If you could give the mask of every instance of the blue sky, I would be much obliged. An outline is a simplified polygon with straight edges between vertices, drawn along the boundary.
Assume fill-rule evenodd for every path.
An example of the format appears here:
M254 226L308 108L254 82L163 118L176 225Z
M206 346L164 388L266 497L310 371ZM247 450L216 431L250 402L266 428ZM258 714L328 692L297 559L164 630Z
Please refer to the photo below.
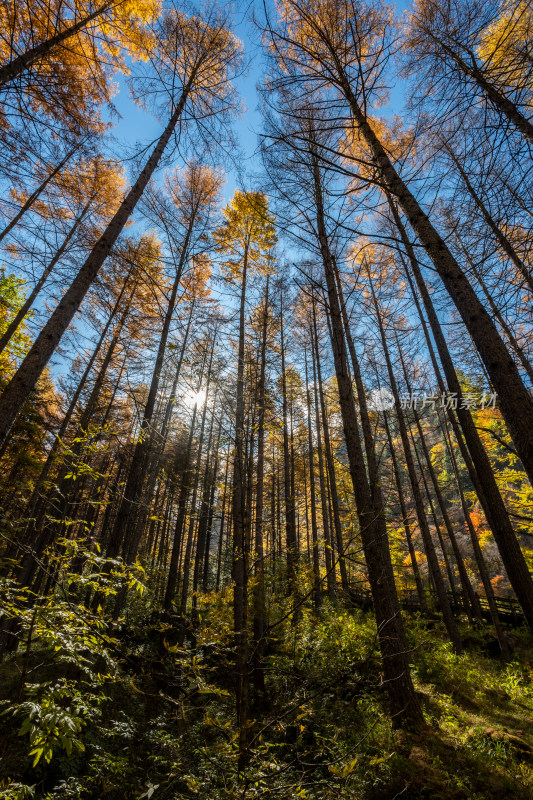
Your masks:
M255 86L262 76L262 56L258 34L251 21L251 9L254 3L242 2L243 10L234 12L235 32L244 43L246 60L249 64L246 73L237 80L236 84L245 106L245 111L242 117L236 121L234 126L243 155L239 162L246 172L254 170L254 156L257 146L257 134L261 125L261 116L258 110L258 97ZM137 143L143 145L157 138L161 132L161 124L151 114L140 109L131 99L126 78L117 78L118 92L113 99L113 103L121 118L111 131L118 144L114 149L119 157L121 145L125 145L128 151ZM236 171L228 171L224 194L225 202L230 200L236 188L240 188Z
M251 19L254 9L260 16L263 8L263 0L238 0L234 7L234 18L235 32L244 43L245 53L249 66L245 75L238 79L237 86L245 105L245 114L234 124L243 157L239 162L247 175L258 169L257 160L254 156L258 142L257 135L261 128L261 116L258 110L259 100L255 86L262 78L263 58L260 43L260 36ZM129 148L137 142L145 144L157 138L161 131L161 125L151 114L142 111L130 98L126 80L118 80L119 90L113 101L121 117L113 132L119 143L118 154L122 142ZM387 109L383 109L382 113L390 112L401 113L403 102L403 88L400 80L391 93L391 101ZM226 202L230 200L236 188L251 188L240 186L238 177L235 171L229 170L223 198ZM395 5L400 15L409 5L408 0L400 0Z

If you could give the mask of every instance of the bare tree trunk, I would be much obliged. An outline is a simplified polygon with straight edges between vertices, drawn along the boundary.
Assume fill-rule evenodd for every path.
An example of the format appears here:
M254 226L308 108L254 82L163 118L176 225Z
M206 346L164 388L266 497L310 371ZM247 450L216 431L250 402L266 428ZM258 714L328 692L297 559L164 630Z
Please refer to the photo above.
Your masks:
M333 522L339 556L339 566L341 578L341 585L344 592L347 596L349 589L344 551L344 547L339 507L339 503L333 455L329 432L329 425L322 381L320 357L319 352L316 322L315 306L313 302L313 315L316 349L316 364L319 394L322 419L322 425L324 436L324 441L326 462L328 471L332 510L333 514Z
M170 610L176 592L179 560L187 509L187 503L193 481L192 476L196 467L196 474L199 467L201 454L200 446L198 446L195 458L192 452L192 448L197 411L197 402L193 409L191 423L183 467L178 505L178 509L173 541L165 595L163 605L165 612ZM205 352L196 391L199 392L203 381L203 376L208 352ZM205 418L206 406L204 406L202 422Z
M314 185L314 197L318 238L326 281L332 330L332 345L344 433L363 546L373 598L384 672L394 725L420 727L424 724L422 712L410 676L407 645L391 560L383 506L378 507L367 478L362 447L357 422L357 415L343 329L341 311L325 221L320 173L316 154L312 150L312 158Z
M206 385L206 396L203 410L199 437L195 471L193 481L187 537L185 543L185 552L183 557L181 595L180 606L180 614L183 620L186 614L189 595L189 584L195 528L198 519L196 511L199 484L200 482L200 469L203 450L203 445L207 412L207 404L210 376L211 362L209 366ZM184 626L180 638L180 643L183 643Z
M177 294L187 254L196 214L192 213L184 240L172 288L165 315L149 391L142 418L138 439L136 443L122 500L115 522L114 541L125 543L124 554L127 563L133 563L136 557L144 525L145 515L139 505L139 500L143 495L143 488L149 451L152 438L151 429L156 400L159 389L161 376L171 323L175 308ZM154 489L151 482L150 489Z
M440 548L454 604L459 607L459 599L456 588L454 575L442 534L441 528L438 520L432 495L429 489L427 478L417 449L414 435L408 422L406 421L407 428L411 439L412 451L414 455L427 500L429 504L430 512Z
M170 394L168 398L161 427L160 434L159 455L163 452L167 439L176 398L177 387L189 339L190 331L196 299L195 297L192 302L182 343L181 345L179 357Z
M307 479L307 468L306 459L303 457L303 468L304 490L305 521L306 529L306 550L309 563L311 562L311 542L310 537L309 514L308 492ZM344 558L343 561L345 565Z
M367 266L367 274L371 291L371 295L377 321L391 389L393 395L400 434L404 451L405 460L410 480L412 492L429 568L440 608L450 639L456 651L461 653L462 647L462 642L450 605L431 535L421 492L417 477L408 435L407 425L401 404L382 319L369 270Z
M314 449L312 423L311 402L311 396L309 386L307 356L307 349L304 345L305 355L305 375L307 407L308 444L309 452L309 474L311 517L312 564L314 592L314 600L315 608L319 608L321 601L320 566L319 558L318 535L316 512L316 494L314 460Z
M13 81L40 60L47 56L52 50L85 28L94 20L101 16L107 11L113 7L113 3L107 2L99 7L93 12L67 27L53 36L14 58L13 60L0 67L0 87L1 87Z
M404 495L398 463L389 425L387 412L383 411L383 416L386 434L392 461L393 469L404 529L405 533L415 581L415 584L421 607L423 611L427 609L427 604L425 595L419 566L417 561Z
M438 480L427 446L419 415L415 407L413 410L413 414L428 471L432 482L437 500L454 555L458 570L465 601L469 603L473 613L476 617L481 618L481 609L470 582L447 509ZM396 342L408 391L411 392L411 387L405 363L397 335ZM452 592L454 587L452 582Z
M356 389L357 398L360 410L361 424L365 446L371 490L376 502L381 506L383 506L379 473L375 453L375 444L368 411L365 388L363 383L359 361L351 333L348 316L343 294L342 283L334 256L332 254L332 265L334 270L346 339L348 347Z
M88 290L94 281L101 267L134 210L140 198L154 173L183 110L194 79L192 75L184 89L173 114L139 176L71 284L65 293L0 398L0 449L4 446L14 421L30 394L78 309Z
M208 514L206 535L205 556L203 568L202 583L202 591L208 592L210 555L211 545L212 528L214 516L214 506L216 490L216 483L218 476L220 453L220 447L222 424L222 417L221 415L217 436L217 442L215 448L215 460L212 471L210 483L210 492L208 500Z
M284 334L283 297L282 292L281 297L280 326L281 348L282 403L283 423L284 482L287 562L287 571L289 587L289 591L293 591L297 559L296 536L295 505L291 482L291 462L289 446L288 414Z
M238 768L241 773L249 760L249 740L250 732L248 724L249 714L248 624L248 556L247 547L249 519L247 507L245 449L245 408L244 385L245 355L245 311L249 242L249 238L245 245L242 267L240 308L239 313L239 332L235 419L235 439L233 473L233 496L232 507L233 529L233 562L232 575L234 583L234 628L236 644L236 707L239 732L239 751Z
M333 556L330 538L329 521L323 455L320 416L320 409L318 395L316 367L316 355L317 343L315 338L312 323L310 329L311 346L313 377L315 418L316 423L315 428L317 438L318 470L322 517L322 524L324 544L324 550L326 570L326 582L329 599L333 601L335 597L335 576L333 570Z
M69 150L65 157L52 169L41 183L28 197L15 216L0 233L0 242L4 239L17 224L24 215L32 206L49 184L56 176L79 148L79 144Z
M33 517L25 533L26 542L31 546L31 552L27 553L22 562L19 577L20 585L29 585L34 575L37 564L37 560L58 533L57 526L48 527L44 524L47 511L50 507L54 507L54 515L59 518L64 516L67 499L71 485L65 485L64 475L69 471L63 464L55 480L60 484L55 487L50 495L41 497L41 493L54 461L84 385L103 342L106 333L119 305L127 280L126 280L113 310L73 397L60 429L56 437L30 500L32 504L28 509ZM129 309L134 290L133 288L121 318L118 323L97 376L84 411L78 424L76 434L86 429L95 404L99 397L103 382Z
M510 656L509 646L500 619L495 596L477 534L473 525L466 502L458 467L450 437L445 421L441 422L447 452L451 462L466 524L469 531L475 558L483 585L496 635L501 651L503 660L508 660Z
M207 533L209 517L209 501L211 494L212 466L212 460L213 456L212 447L215 417L213 408L206 449L206 457L200 506L197 531L195 561L194 565L192 586L193 596L192 600L193 610L196 611L197 605L197 594L200 584L200 577L203 571L203 566L205 561L207 542ZM216 394L215 392L214 406L216 402ZM210 379L210 374L208 374L208 382ZM209 373L211 368L210 363Z
M415 233L431 259L475 344L486 367L495 390L499 396L500 407L519 456L530 479L533 484L533 399L522 381L516 365L509 353L496 328L460 266L422 208L398 173L385 149L375 133L359 105L348 80L341 67L339 77L343 92L350 107L354 122L367 145L383 182L383 189L397 199Z
M215 589L218 593L220 587L222 564L222 557L224 538L224 529L226 518L226 502L227 496L228 478L230 459L228 454L226 460L226 464L223 496L222 500L218 547L217 562L217 569Z
M67 410L55 437L42 470L37 480L26 509L26 517L33 517L36 510L42 488L50 472L81 395L96 360L120 305L123 295L128 283L131 271L127 275L113 308L105 324L99 339L91 355L84 371L73 394ZM35 532L31 522L27 530Z
M461 388L443 332L413 249L394 204L390 201L391 210L409 260L410 267L420 293L437 348L449 391L457 397L457 415L469 452L464 449L461 436L456 425L454 430L465 463L495 540L509 579L524 613L529 628L533 631L533 582L494 476L491 465L468 408L463 407ZM426 338L430 346L430 353L441 393L446 390L426 331ZM416 296L407 267L406 272L416 303ZM450 421L455 425L453 412L448 409ZM419 314L424 326L423 316L419 307Z
M257 452L255 526L255 547L254 584L253 661L253 681L255 696L262 696L265 691L264 666L263 662L265 642L266 615L264 565L264 441L266 391L265 393L266 375L266 359L269 313L269 276L267 275L265 290L260 351L260 369L258 389Z

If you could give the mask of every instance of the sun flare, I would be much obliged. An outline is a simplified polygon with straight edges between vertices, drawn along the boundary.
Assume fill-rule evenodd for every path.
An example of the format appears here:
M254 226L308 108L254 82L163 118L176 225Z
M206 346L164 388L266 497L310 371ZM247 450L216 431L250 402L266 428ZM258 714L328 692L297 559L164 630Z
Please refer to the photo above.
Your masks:
M199 408L202 407L206 399L206 394L205 390L201 390L197 392L190 390L184 395L183 401L184 405L188 408L193 409L195 405Z

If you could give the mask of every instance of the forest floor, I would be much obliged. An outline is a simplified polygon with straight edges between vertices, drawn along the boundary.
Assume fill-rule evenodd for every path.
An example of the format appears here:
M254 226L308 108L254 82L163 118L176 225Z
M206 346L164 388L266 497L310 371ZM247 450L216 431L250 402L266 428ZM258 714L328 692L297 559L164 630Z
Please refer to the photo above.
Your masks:
M272 629L265 660L265 695L252 694L250 760L243 780L237 776L237 739L232 680L231 594L202 597L197 627L181 646L172 620L161 622L140 597L130 604L127 616L110 636L96 633L91 624L58 626L51 611L30 648L22 647L0 667L0 698L4 707L0 737L0 798L16 799L159 800L238 798L350 798L364 800L424 798L484 800L533 797L533 641L524 629L513 630L513 659L503 665L489 629L471 630L464 623L465 653L454 655L439 623L416 616L407 618L415 684L429 727L423 735L392 730L380 674L374 622L371 613L324 604L318 616L312 609L301 609L297 619L285 619ZM286 598L280 598L269 609L270 620L281 619L286 611Z

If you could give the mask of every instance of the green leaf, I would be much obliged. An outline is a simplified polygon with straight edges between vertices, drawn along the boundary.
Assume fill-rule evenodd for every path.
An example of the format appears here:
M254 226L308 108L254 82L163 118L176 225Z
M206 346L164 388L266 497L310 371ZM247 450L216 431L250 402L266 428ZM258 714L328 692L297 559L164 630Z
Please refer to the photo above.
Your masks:
M32 766L35 767L38 763L43 754L44 750L44 746L41 746L30 751L29 756L35 755Z

